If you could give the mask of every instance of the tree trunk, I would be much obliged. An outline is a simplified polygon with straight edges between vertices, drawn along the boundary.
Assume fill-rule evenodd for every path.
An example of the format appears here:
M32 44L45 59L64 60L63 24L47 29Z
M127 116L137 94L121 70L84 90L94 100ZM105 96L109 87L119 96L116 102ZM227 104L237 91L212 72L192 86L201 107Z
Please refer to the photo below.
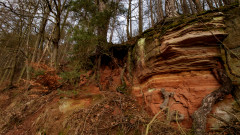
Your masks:
M214 0L214 2L216 6L216 8L219 8L219 4L217 0Z
M16 83L19 83L22 78L25 71L26 69L27 76L27 80L30 80L30 76L29 65L29 42L30 34L30 30L29 30L26 43L26 59L25 64L21 71Z
M130 25L129 23L130 27L130 37L134 36L133 35L132 30L132 8L130 3L130 8L129 6L130 10L129 16L130 14L129 19ZM131 1L132 3L132 0L128 0Z
M112 30L111 28L110 38L108 39L110 39L109 42L112 42L114 32L115 28L115 24L117 20L117 8L115 8L113 12L113 16L112 20L113 18L111 25ZM109 20L109 22L110 22L110 21Z
M104 16L107 18L104 18L104 24L101 25L103 26L98 26L97 30L98 32L98 45L102 47L107 43L107 34L109 26L110 18L110 16L106 15L108 16ZM104 0L98 0L98 12L105 14L104 13L104 12L106 9L106 4Z
M143 10L142 5L142 3L143 5L142 0L139 0L139 33L140 35L143 31Z
M177 0L174 0L176 9L177 14L181 12L180 11L179 5ZM181 7L181 2L180 5Z
M156 5L158 6L155 6L157 13L157 21L159 22L164 18L163 9L162 0L157 0L157 4Z
M196 7L197 12L200 13L204 10L203 9L201 5L200 0L192 0Z
M213 10L214 9L213 4L211 0L206 0L208 5L211 10Z
M153 11L153 7L152 0L150 0L150 10L151 24L152 28L154 25Z
M220 7L223 6L222 0L218 0L218 3Z
M191 14L190 13L189 6L187 5L187 1L185 0L181 0L181 4L184 16L185 15Z
M52 43L53 41L53 45L52 62L51 64L54 64L55 69L57 69L58 65L58 55L59 43L61 36L61 22L60 24L61 20L61 11L62 13L61 8L62 8L61 4L61 0L58 0L58 2L57 4L55 0L54 0L55 8L56 8L55 19L55 26L56 24L53 38Z
M57 25L55 25L52 30L51 34L48 41L45 45L45 47L43 51L42 52L41 56L39 57L38 64L41 64L39 63L43 61L42 60L45 54L51 43L52 37L53 37L56 26Z
M109 42L112 42L114 32L115 28L116 18L117 20L116 15L114 15L113 21L111 27L112 27L110 35ZM127 32L128 30L128 25L127 27ZM128 33L127 33L128 35L130 34Z
M18 54L20 50L19 48L20 46L20 42L16 50L15 51L14 57L13 60L12 70L10 72L10 82L9 87L12 87L13 85L13 83L15 75L16 70L17 60Z
M127 35L128 41L132 35L131 34L131 6L132 2L131 4L132 0L129 0L128 10L127 17ZM129 28L130 26L130 30L129 32Z
M35 8L33 14L32 14L33 16L28 18L27 26L24 30L23 32L22 29L21 29L19 33L20 33L19 42L15 50L15 52L13 58L13 64L12 68L10 72L10 80L9 87L11 88L13 85L14 79L16 75L17 61L19 51L20 53L20 48L21 46L25 41L24 42L25 38L24 36L25 34L29 36L25 37L27 38L27 50L28 48L28 41L32 27L33 20L34 16L36 13L38 8ZM23 27L23 25L24 21L22 19L20 23L21 25L19 26Z
M196 10L193 6L192 0L188 0L192 14L195 14L196 12Z
M205 9L205 1L207 0L202 0L202 7L204 11Z
M175 17L179 16L178 15L177 10L175 4L175 0L166 0L165 3L165 10L166 16L170 18Z
M35 62L36 60L38 49L39 45L40 47L41 42L43 39L44 34L46 25L48 20L49 13L50 13L49 9L46 9L46 11L43 16L40 26L39 31L36 42L35 41L34 50L32 57L31 63Z
M0 85L6 80L8 79L9 70L11 65L12 65L13 59L9 59L6 63L3 70L3 74L1 76Z
M223 70L219 69L218 70L214 70L214 72L216 76L217 79L222 83L222 87L214 91L205 97L202 101L201 107L196 111L194 112L193 117L192 115L194 121L193 122L195 131L195 135L204 135L205 133L206 127L207 115L211 112L213 105L223 98L224 98L224 96L231 93L232 87L233 89L232 83L230 79Z
M54 66L57 70L58 60L58 50L59 46L60 34L60 23L57 23L56 26L55 32L53 40L53 54L52 61L54 65Z

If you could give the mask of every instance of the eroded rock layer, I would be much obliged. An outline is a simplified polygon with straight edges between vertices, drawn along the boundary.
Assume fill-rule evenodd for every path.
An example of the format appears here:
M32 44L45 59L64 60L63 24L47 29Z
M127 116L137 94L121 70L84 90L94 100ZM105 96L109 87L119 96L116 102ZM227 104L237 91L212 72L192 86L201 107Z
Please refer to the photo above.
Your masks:
M191 116L199 107L203 98L210 93L217 89L221 86L216 79L211 71L212 68L219 68L221 55L220 50L220 44L228 34L224 30L225 26L223 21L224 19L222 13L216 13L209 16L210 20L205 22L201 20L191 23L181 25L173 29L168 30L164 35L160 37L155 35L154 38L140 38L137 45L135 48L136 69L135 75L136 79L133 89L133 92L140 102L147 105L147 109L154 114L158 113L160 109L160 106L163 102L163 96L160 90L164 88L167 92L171 92L173 93L168 105L171 111L178 111L179 113L184 115L184 119L182 123L185 127L189 128L192 126L191 121L192 121Z

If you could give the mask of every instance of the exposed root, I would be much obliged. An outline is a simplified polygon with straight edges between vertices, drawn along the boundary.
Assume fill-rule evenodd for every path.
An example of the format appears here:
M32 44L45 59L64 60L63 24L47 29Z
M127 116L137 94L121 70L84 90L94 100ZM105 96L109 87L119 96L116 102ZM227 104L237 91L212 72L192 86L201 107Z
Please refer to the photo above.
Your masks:
M166 111L168 108L169 99L172 95L173 96L174 93L165 91L164 87L163 89L162 87L161 92L162 93L164 98L164 102L160 105L160 108L166 113L168 112ZM175 121L175 122L184 120L184 115L179 113L179 112L175 110L176 111L170 112L169 117L170 117L170 121Z
M195 131L195 135L203 135L205 134L206 126L207 115L211 112L212 108L212 106L216 103L226 95L231 93L232 87L233 89L232 83L230 79L223 70L219 69L218 70L214 70L217 75L216 75L220 82L222 82L222 87L214 91L208 95L202 100L202 104L200 108L196 111L194 112L193 117L192 115L194 121L193 122Z
M169 97L174 94L166 91L165 90L163 87L161 90L162 95L163 93L164 101L160 106L161 109L164 110L167 108L169 101Z

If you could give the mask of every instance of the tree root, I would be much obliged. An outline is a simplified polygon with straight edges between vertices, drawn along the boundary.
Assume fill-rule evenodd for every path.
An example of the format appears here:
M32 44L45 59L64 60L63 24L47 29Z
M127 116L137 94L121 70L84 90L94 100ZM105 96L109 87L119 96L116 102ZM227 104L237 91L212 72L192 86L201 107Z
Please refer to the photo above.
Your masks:
M163 111L167 108L169 101L169 97L173 95L174 94L166 91L165 90L163 87L161 90L162 96L163 94L164 102L160 105L160 109L163 109Z
M230 79L222 69L214 69L213 71L215 74L217 78L222 83L222 87L214 91L205 97L202 101L201 107L196 111L194 113L192 117L194 121L193 122L195 131L195 135L204 135L205 133L207 117L207 115L211 112L213 105L223 98L224 98L225 95L230 94L232 89L233 89L232 83Z
M162 96L163 94L164 101L160 106L160 107L166 115L168 112L166 110L168 109L169 97L173 96L174 94L175 93L165 91L165 90L163 87L161 90ZM184 115L179 113L179 112L175 110L175 111L169 113L169 115L170 121L174 121L175 122L184 120Z

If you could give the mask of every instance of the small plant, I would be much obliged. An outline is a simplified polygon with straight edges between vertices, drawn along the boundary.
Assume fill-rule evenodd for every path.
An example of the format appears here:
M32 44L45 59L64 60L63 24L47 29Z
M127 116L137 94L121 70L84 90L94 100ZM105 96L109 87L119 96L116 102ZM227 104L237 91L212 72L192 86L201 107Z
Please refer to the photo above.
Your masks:
M75 85L80 81L80 77L82 74L82 73L76 70L72 70L74 71L65 72L61 72L60 75L61 79L62 78L61 82L62 80L62 83L66 83L70 85Z

